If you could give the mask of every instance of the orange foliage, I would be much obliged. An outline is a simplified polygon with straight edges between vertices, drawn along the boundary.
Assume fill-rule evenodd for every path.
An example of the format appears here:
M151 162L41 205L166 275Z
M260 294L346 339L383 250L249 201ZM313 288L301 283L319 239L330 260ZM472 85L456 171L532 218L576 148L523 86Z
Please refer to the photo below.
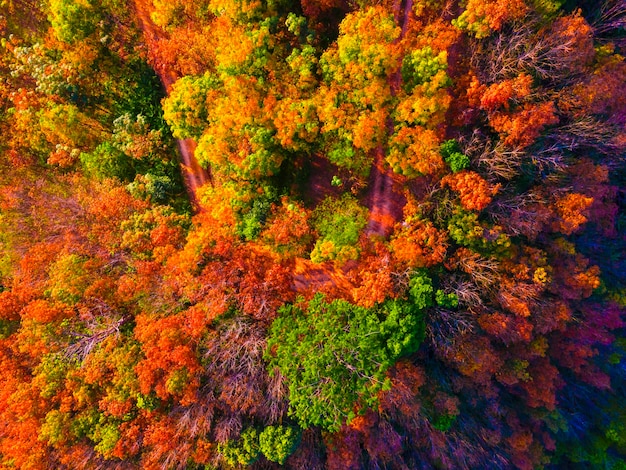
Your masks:
M522 73L515 78L492 84L484 90L480 99L480 107L485 110L490 112L495 110L500 107L504 107L505 110L509 111L509 101L522 99L531 93L532 77L526 73Z
M340 9L348 7L344 0L301 0L301 4L303 13L308 17L315 19L327 12L333 9Z
M352 290L352 297L355 304L368 308L372 307L377 303L383 302L387 298L394 297L394 286L391 266L389 262L389 252L379 245L376 254L370 257L361 259L363 267L358 273L358 282L354 282L356 287Z
M556 19L547 33L549 36L549 41L561 45L568 45L570 53L564 53L559 57L560 65L567 68L572 74L581 73L592 64L596 54L593 37L594 33L592 28L582 15L580 9L570 15L561 17Z
M292 283L292 274L290 269L275 262L270 258L251 252L247 253L246 257L238 260L243 272L239 286L239 291L237 297L242 312L253 317L258 320L268 320L274 317L278 308L286 302L294 300L295 295L291 289Z
M586 212L593 202L593 198L577 193L570 193L556 199L555 205L557 218L552 225L552 229L566 235L570 235L576 231L587 221Z
M489 35L493 31L499 31L505 23L523 18L528 13L529 9L523 1L515 0L468 0L464 12L459 19L459 25L468 29L473 32L479 38L483 38Z
M388 374L392 384L391 390L381 392L381 407L386 410L393 408L397 408L402 412L408 412L410 408L403 408L407 405L418 395L419 390L426 382L427 378L423 369L407 360L399 360L393 367L389 369Z
M65 318L70 318L73 314L73 312L61 304L57 304L44 300L35 300L27 305L22 312L22 317L43 323L47 323L64 319Z
M153 389L158 397L165 400L172 396L176 396L183 403L189 404L195 400L195 392L199 384L196 375L200 368L193 343L185 333L185 318L183 314L179 314L159 319L152 318L146 315L138 315L135 336L142 344L142 349L145 355L145 359L139 362L135 368L139 381L141 390L144 395L148 395Z
M142 434L140 425L133 421L121 423L119 427L120 437L112 451L111 456L121 459L127 459L135 456L139 453Z
M39 439L41 412L45 413L45 406L37 390L28 383L29 377L25 376L24 371L20 365L19 355L10 350L10 340L0 339L0 363L3 373L2 385L0 391L0 464L4 466L10 460L15 468L34 470L45 470L48 466L48 450L44 442Z
M457 173L447 175L441 180L442 186L448 186L453 190L459 193L460 201L464 209L481 211L491 202L492 198L500 189L500 185L491 186L478 174L472 171L465 170Z
M448 358L454 365L458 369L461 374L472 377L476 382L487 383L500 368L503 363L502 359L489 340L485 337L478 336L471 340L464 340L457 345L454 351L448 352Z
M410 267L429 267L441 263L445 257L446 252L448 245L448 238L446 232L437 229L430 221L417 219L405 224L399 224L396 228L396 233L390 243L390 249L396 259Z
M409 21L408 30L399 42L399 46L405 51L420 49L429 46L435 51L444 51L451 47L459 40L460 32L447 20L441 17L437 17L427 21L426 23L419 21ZM415 5L419 2L414 2L414 7Z
M440 141L435 131L430 130L420 126L414 127L402 127L391 139L391 149L387 157L387 161L396 173L399 173L411 178L422 175L429 175L436 174L444 168L444 163L439 151Z
M528 369L532 380L524 381L519 384L527 394L527 401L528 405L534 408L544 407L549 410L554 410L556 406L556 392L561 381L558 370L547 358L538 358L533 361Z
M287 198L283 198L280 205L276 207L272 212L272 216L267 222L259 237L269 248L278 254L281 258L286 259L296 256L305 257L312 240L310 222L309 224L310 211L306 209L300 204L290 202Z
M528 103L524 104L521 110L510 113L496 112L489 116L489 121L494 130L501 134L502 140L505 145L513 147L526 147L532 144L539 136L545 127L558 123L559 119L553 102L547 101L542 103L532 104Z
M7 320L11 321L18 320L20 317L19 313L22 308L22 306L19 300L15 294L11 290L7 290L0 293L0 320Z
M144 434L144 439L143 444L148 450L142 454L141 467L146 469L175 468L187 462L191 449L191 442L187 441L181 440L177 434L174 419L167 417L164 417L151 420Z

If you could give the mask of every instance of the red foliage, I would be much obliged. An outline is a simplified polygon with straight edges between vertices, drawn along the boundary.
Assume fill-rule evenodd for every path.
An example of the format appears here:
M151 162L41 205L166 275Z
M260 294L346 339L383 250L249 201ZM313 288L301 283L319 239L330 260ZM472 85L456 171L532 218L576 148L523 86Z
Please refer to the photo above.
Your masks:
M174 396L183 403L192 403L195 399L195 393L199 385L199 379L197 374L200 370L200 365L197 358L194 345L190 337L186 335L184 326L185 317L182 313L162 318L154 318L147 315L140 315L136 317L137 325L134 336L141 342L145 359L139 362L135 368L142 393L147 396L153 390L158 398L165 399Z

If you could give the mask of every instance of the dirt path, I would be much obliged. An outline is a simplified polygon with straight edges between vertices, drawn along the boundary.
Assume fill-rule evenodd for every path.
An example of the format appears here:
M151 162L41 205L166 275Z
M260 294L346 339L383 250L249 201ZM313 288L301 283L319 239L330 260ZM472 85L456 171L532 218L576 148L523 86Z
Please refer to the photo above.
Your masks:
M199 210L196 193L199 188L210 181L210 172L201 167L194 155L196 144L192 139L178 140L177 145L180 156L183 179L191 202L195 209ZM141 26L148 49L155 43L161 40L167 39L166 33L154 24L145 5L142 4L140 0L135 0L134 4L137 17L141 24ZM174 72L170 70L162 70L161 68L155 67L154 69L161 81L165 89L166 93L170 93L172 86L178 78Z
M365 232L369 235L375 235L385 237L391 233L395 223L402 219L402 209L406 201L401 191L401 178L394 174L392 170L386 162L383 147L378 147L375 151L374 161L370 174L370 185L371 191L367 199L370 210L370 218ZM397 41L401 41L406 33L413 4L413 0L398 0L394 6L394 14L396 22L401 29L401 33ZM389 78L389 83L392 95L396 94L402 83L400 67ZM393 133L393 121L389 119L387 125L387 130L389 134Z
M366 228L366 234L372 236L377 236L386 237L390 235L394 226L402 218L402 209L405 205L406 201L401 191L402 186L397 175L395 175L385 160L384 151L382 147L378 147L375 151L374 163L370 175L370 180L369 185L371 189L367 199L367 205L370 209L370 214L368 224Z

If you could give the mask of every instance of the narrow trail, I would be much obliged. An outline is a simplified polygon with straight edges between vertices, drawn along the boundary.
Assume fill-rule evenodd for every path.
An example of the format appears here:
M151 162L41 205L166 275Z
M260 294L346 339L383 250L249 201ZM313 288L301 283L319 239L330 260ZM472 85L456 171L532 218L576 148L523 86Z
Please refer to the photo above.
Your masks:
M365 232L367 236L375 236L386 237L390 235L396 223L402 219L402 211L406 201L402 191L404 178L394 173L385 160L385 151L382 145L374 149L374 158L370 174L369 186L370 190L366 200L366 204L370 210L369 220ZM308 260L298 259L296 263L297 267L294 274L294 290L301 293L324 289L330 285L349 296L355 287L345 274L354 266L345 266L341 270L328 263L324 265L316 265ZM408 28L409 18L413 5L413 0L397 0L394 6L394 15L396 22L401 29L401 33L398 42L404 38ZM403 84L400 67L389 78L389 84L393 97ZM392 134L394 130L392 121L390 117L387 122L387 133Z
M370 216L365 234L386 237L391 233L396 222L401 220L403 207L406 202L401 192L401 178L395 174L385 161L384 150L380 145L375 151L374 160L370 175L370 185L372 189L368 199L368 205L370 209ZM397 43L405 37L414 0L397 0L394 6L394 15L396 22L401 29L401 33ZM402 83L401 69L399 68L388 78L392 96L396 94ZM393 123L390 117L387 123L387 130L389 134L393 133Z
M366 234L370 236L377 236L386 237L390 235L394 226L402 218L402 209L406 201L401 192L401 185L398 176L394 174L392 170L386 162L384 154L384 150L381 146L375 149L374 163L370 173L370 184L371 191L368 197L368 205L370 209L369 221L366 230Z
M177 146L180 156L182 173L185 186L192 204L196 210L200 210L197 198L197 192L198 188L211 181L210 174L207 170L201 167L194 154L197 143L191 139L177 139ZM149 48L158 41L167 39L167 34L160 28L155 25L141 0L135 0L134 3L137 19L138 19L148 48ZM153 67L168 95L171 91L172 87L178 78L173 70L164 70L160 67Z

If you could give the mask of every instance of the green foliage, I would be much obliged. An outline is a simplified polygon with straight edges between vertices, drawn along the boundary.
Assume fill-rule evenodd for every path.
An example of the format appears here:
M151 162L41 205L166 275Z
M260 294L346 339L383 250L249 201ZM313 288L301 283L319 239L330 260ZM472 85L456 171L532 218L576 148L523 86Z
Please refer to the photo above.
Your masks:
M187 230L189 226L189 218L185 215L176 214L171 206L164 206L154 205L145 211L133 213L129 218L121 223L120 227L123 232L121 247L130 250L134 257L141 259L150 259L154 245L151 235L152 231L161 225L170 228L178 228L183 232ZM168 242L171 240L162 240L162 242Z
M341 179L336 175L335 174L331 180L331 185L334 186L338 187L342 185L343 183Z
M49 20L55 33L59 40L69 43L73 43L89 36L96 31L98 24L102 19L102 14L97 5L93 0L50 0L49 7Z
M275 129L262 126L248 126L245 130L249 141L252 145L253 151L246 157L242 173L243 178L254 179L260 177L269 177L278 173L284 157L281 149L277 144L274 138L275 133Z
M438 289L435 294L435 300L438 305L445 308L457 308L459 301L457 295L453 293L446 293L442 290Z
M482 225L478 218L478 214L463 210L458 210L449 218L447 227L450 238L460 245L482 252L492 254L504 254L508 252L511 245L511 240L499 227L487 228Z
M79 158L85 172L93 177L100 179L111 178L116 178L121 181L132 181L136 174L134 166L134 161L111 143L107 141L100 144L93 152L85 153L81 153Z
M515 359L511 363L511 368L517 378L524 382L532 380L532 377L528 371L529 361L525 360Z
M413 51L405 56L402 63L401 72L403 80L403 85L407 93L411 92L416 86L421 85L431 80L438 72L447 70L447 51L442 51L435 55L430 45L423 48ZM449 79L445 82L444 86L449 85Z
M170 95L163 102L164 117L171 129L174 137L182 139L187 138L199 138L208 125L208 111L207 96L210 90L217 89L221 86L219 80L209 73L200 77L186 76L177 81L173 86Z
M278 463L282 465L289 456L294 452L298 445L300 437L300 432L294 427L280 425L278 426L268 426L263 429L259 436L259 446L260 450L268 460Z
M67 375L72 365L70 360L65 358L60 354L54 353L50 353L43 356L40 363L35 368L32 375L41 383L40 394L43 398L52 398L64 384Z
M249 210L242 215L241 221L238 227L238 232L240 236L247 240L253 240L257 238L263 227L271 208L272 202L269 198L258 198L253 201L252 206Z
M311 254L312 262L322 262L328 260L335 260L340 263L350 259L357 259L359 251L356 247L361 230L366 226L368 213L367 209L361 206L355 198L348 194L344 194L341 198L328 197L315 209L312 219L313 226L320 235Z
M90 437L97 444L93 447L98 453L105 457L109 457L113 449L119 440L120 436L118 425L112 422L107 422L105 421L94 428L94 431Z
M19 330L20 322L17 320L13 321L2 319L0 319L0 339L3 339L7 338L14 333Z
M118 65L119 69L103 84L113 100L111 104L114 115L120 117L126 114L139 121L139 116L146 117L143 121L151 130L158 131L163 138L170 136L164 119L161 101L164 95L160 81L155 72L145 60L138 58L133 58Z
M69 145L82 148L88 148L93 140L94 136L91 127L98 123L91 119L75 105L71 104L58 104L54 103L47 106L39 112L39 123L45 134L54 136L55 140L67 143Z
M170 177L163 175L154 175L150 173L143 175L137 175L134 181L127 186L128 191L136 198L143 199L149 199L153 202L160 204L167 203L172 197L176 188Z
M416 352L419 346L424 339L425 329L424 319L419 306L412 299L408 301L400 300L389 300L382 305L382 315L385 317L380 326L380 332L386 338L386 346L392 357L397 358Z
M60 63L58 55L40 43L36 43L31 46L25 46L15 47L13 51L15 62L10 64L12 75L19 76L29 76L37 82L36 90L42 93L49 95L70 96L71 92L75 90L75 77L66 77L67 72Z
M186 367L182 367L171 372L166 380L165 387L168 392L173 395L180 394L189 381L189 376L188 371Z
M164 129L153 129L145 115L141 114L134 116L127 112L113 120L113 133L111 140L114 145L127 155L139 159L144 157L161 158L167 158L165 151L167 147L164 142ZM153 117L152 121L159 120Z
M329 161L340 167L347 168L358 172L361 167L359 163L360 158L357 158L357 154L358 150L354 148L351 142L345 139L339 139L333 143L333 144L328 151L327 156Z
M50 279L50 287L45 293L53 299L72 305L79 301L82 297L91 280L91 274L84 268L88 258L74 254L68 254L59 258L49 269Z
M71 421L71 417L69 413L64 413L58 410L52 410L46 414L44 421L41 426L40 430L39 439L47 442L52 445L61 444L69 438L67 431L69 425Z
M409 282L409 296L414 306L419 309L424 309L433 305L433 290L432 281L424 271L417 271L411 275Z
M457 141L453 139L451 139L442 143L440 147L440 152L446 163L450 166L451 170L455 173L468 167L470 163L469 157L468 157L462 153Z
M259 443L259 432L254 428L248 428L242 432L240 437L237 441L229 440L224 443L218 445L218 452L230 466L245 465L250 465L258 459L260 454Z
M293 34L297 37L302 36L308 29L306 16L299 16L292 12L289 12L287 16L285 23L289 32Z
M386 77L396 65L393 55L389 51L384 45L390 44L398 37L400 32L392 16L388 14L379 8L369 7L346 16L340 26L340 35L337 40L339 64L332 62L325 64L326 59L322 57L322 69L325 76L339 74L343 75L345 71L334 68L352 63L357 63L359 68L351 70L357 73L349 78L359 81L370 79L374 76Z
M544 19L551 20L555 19L560 13L561 8L566 2L566 0L530 0L536 10Z
M316 77L318 60L316 51L314 47L308 44L304 44L301 48L295 48L286 59L288 65L298 78L297 84L303 89L309 89L317 83Z
M436 416L432 422L432 426L436 429L440 431L444 432L448 431L456 420L456 415L442 414Z
M265 356L270 370L278 369L288 380L289 387L290 415L296 417L303 429L315 425L331 431L337 431L343 423L352 419L355 411L377 405L379 392L390 387L385 372L400 355L414 351L421 340L422 322L420 311L412 304L393 303L371 309L355 306L343 300L336 300L327 304L323 295L318 294L305 306L302 298L296 305L286 305L279 310L280 315L272 324Z
M387 78L399 65L398 56L392 44L400 32L392 18L383 7L371 7L346 15L340 26L340 34L337 40L337 48L329 48L320 56L319 67L325 85L319 88L315 97L328 157L331 162L363 176L368 174L372 159L369 152L386 140L385 121L388 114L387 105L391 102L392 97Z
M467 211L457 210L448 221L448 232L450 236L457 244L467 246L473 246L481 240L484 230L478 220L478 215L475 213Z
M151 411L157 408L158 404L158 400L155 396L151 395L145 395L138 393L136 398L136 402L137 408L141 409L145 409Z

